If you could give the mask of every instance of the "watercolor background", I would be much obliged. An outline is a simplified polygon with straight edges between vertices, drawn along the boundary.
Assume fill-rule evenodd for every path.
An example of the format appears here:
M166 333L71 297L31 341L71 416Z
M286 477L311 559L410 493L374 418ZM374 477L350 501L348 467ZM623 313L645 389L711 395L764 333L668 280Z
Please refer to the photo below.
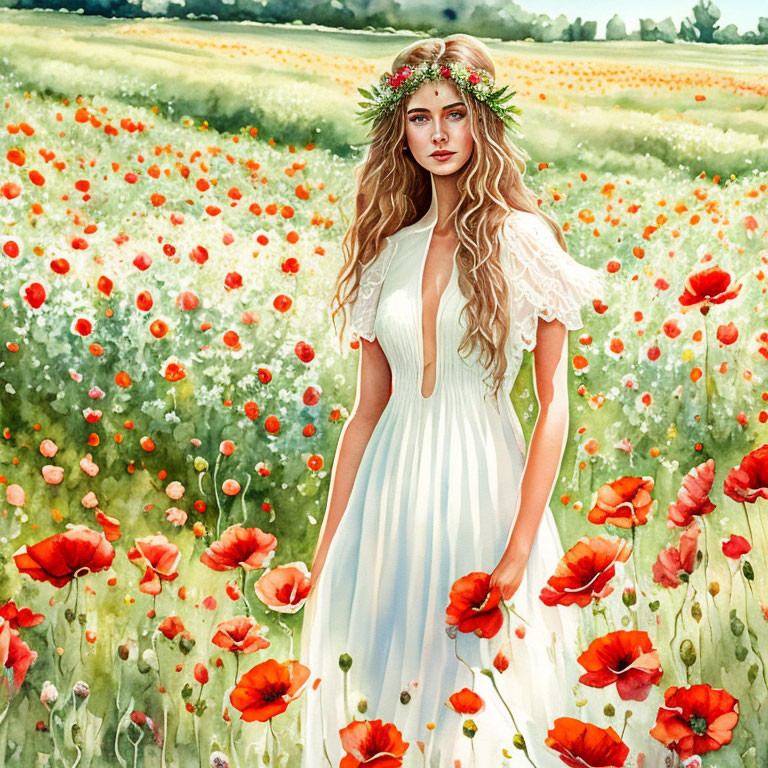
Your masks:
M352 172L365 144L365 130L353 120L359 87L370 87L400 48L420 36L459 29L483 36L500 33L496 7L459 8L432 29L416 11L395 30L401 7L379 2L354 29L342 29L319 5L307 24L290 24L307 9L287 5L285 23L179 18L122 18L10 8L0 10L0 430L0 654L7 675L0 696L0 766L297 766L298 698L269 720L246 722L229 698L234 685L259 664L296 660L301 624L301 593L325 507L335 446L354 399L358 351L336 340L328 309L352 202ZM604 698L601 726L622 734L637 757L671 686L704 685L739 700L732 741L701 753L704 766L757 768L768 764L765 704L768 692L767 456L758 450L738 473L743 458L768 441L768 326L766 322L768 85L764 48L768 18L747 39L697 21L691 12L688 27L626 18L625 39L601 40L588 21L532 18L517 25L523 39L489 40L500 82L511 83L523 112L521 145L530 155L526 180L563 227L571 254L608 274L609 294L583 312L586 325L570 339L571 432L551 504L567 550L582 536L622 536L634 549L608 597L582 609L584 650L595 638L630 627L648 633L665 674L642 703L572 681L577 699ZM625 528L587 518L602 489L625 477L651 478L647 521ZM682 499L701 529L687 567L678 555L683 525L668 524L668 505ZM537 415L528 354L512 397L528 437ZM250 629L247 652L235 652L220 625L233 621ZM685 288L720 303L683 307ZM288 668L266 665L264 675L285 675Z

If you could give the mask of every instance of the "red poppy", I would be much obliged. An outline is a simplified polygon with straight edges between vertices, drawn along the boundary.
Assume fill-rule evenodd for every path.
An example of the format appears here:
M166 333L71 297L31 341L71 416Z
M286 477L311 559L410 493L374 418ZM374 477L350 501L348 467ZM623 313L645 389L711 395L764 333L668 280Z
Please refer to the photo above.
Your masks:
M509 668L511 652L511 643L507 640L501 646L495 656L493 661L493 665L500 674L504 673Z
M162 620L157 629L166 637L172 641L178 634L185 631L185 627L181 619L177 616L169 616Z
M248 722L257 721L264 722L285 711L289 703L298 697L302 692L310 673L309 668L296 661L287 661L279 664L275 659L269 659L252 668L242 676L230 695L230 703L242 713L241 719Z
M216 632L211 641L215 645L230 652L248 654L269 647L270 642L259 634L261 627L253 617L239 616L221 623L217 625Z
M768 444L764 444L758 448L752 451L743 458L739 466L732 468L724 481L724 493L731 498L738 502L753 502L760 497L768 499Z
M671 686L665 693L665 702L658 712L655 726L649 731L652 736L674 751L684 760L694 755L700 755L717 750L732 740L732 733L739 719L739 701L725 690L712 688L709 684L696 684L685 688Z
M598 524L609 523L622 528L631 529L633 525L644 525L647 521L647 516L653 503L650 491L654 488L654 480L651 476L641 477L625 476L615 481L601 486L598 491L595 505L590 511L588 517L590 522Z
M304 563L298 562L279 566L265 572L256 583L254 588L257 596L268 608L277 612L288 613L295 613L302 607L308 596L310 590L309 573Z
M75 525L63 533L56 534L31 546L22 546L14 555L14 560L19 571L38 581L46 581L58 588L62 588L74 578L90 573L109 569L115 556L115 550L103 535L82 525Z
M105 514L101 509L96 509L96 517L97 523L102 527L106 539L111 542L119 539L121 535L119 520Z
M12 628L8 621L3 620L0 629L0 662L4 667L13 670L13 692L18 691L22 685L29 667L37 658L37 652L31 650L21 638L18 632ZM7 687L7 680L3 679Z
M643 701L647 698L652 684L658 684L663 675L658 653L653 647L652 642L647 632L618 630L594 640L578 658L578 662L588 671L579 677L579 682L591 687L604 688L615 683L620 699L627 700Z
M271 560L277 545L277 540L275 536L264 532L257 527L249 528L236 524L225 530L220 539L207 548L200 558L202 563L216 571L223 571L230 570L240 567L247 571L265 567Z
M35 614L30 608L26 607L18 608L13 600L9 600L0 607L0 618L4 619L12 629L27 628L39 625L45 620L44 614Z
M342 747L347 753L340 763L338 768L401 768L403 756L409 747L409 742L404 742L401 733L393 723L385 723L380 719L361 721L354 720L338 731Z
M730 538L721 542L722 550L724 555L729 558L738 560L743 554L747 554L752 548L748 540L743 537L736 534L731 534Z
M670 529L676 526L687 527L692 521L694 515L702 515L711 513L716 507L708 497L715 478L715 462L711 458L689 471L683 479L678 493L676 502L670 502L668 506L668 518L667 525Z
M681 534L679 548L669 546L660 552L652 568L654 582L666 587L676 588L682 582L681 573L691 574L695 566L698 547L697 541L700 530L695 521Z
M572 768L623 768L630 749L610 726L606 729L568 717L561 717L554 721L553 728L549 729L545 741L545 745L558 752L561 761Z
M740 292L742 284L729 289L732 279L730 273L717 266L712 266L686 277L684 292L678 299L681 306L681 312L685 313L698 307L702 315L706 315L712 305L719 304L736 297Z
M614 537L583 537L565 553L556 566L554 575L547 580L548 587L544 587L540 594L540 600L549 606L576 604L584 608L594 599L601 599L613 592L613 587L608 584L615 574L615 562L626 562L632 551L632 544L625 539Z
M490 575L483 572L472 572L456 581L452 586L449 597L450 602L446 609L446 624L457 626L458 630L466 633L473 632L480 637L489 638L497 634L503 623L503 617L499 604L501 597L500 589L496 586L490 587Z
M139 584L140 591L152 595L159 595L162 589L161 579L167 581L172 581L178 577L177 567L181 557L181 553L177 545L169 542L163 534L155 534L136 540L136 546L127 551L127 556L133 563L141 568L145 568L145 572Z
M485 706L485 702L480 696L470 689L466 687L451 695L445 704L459 714L475 714L483 710Z

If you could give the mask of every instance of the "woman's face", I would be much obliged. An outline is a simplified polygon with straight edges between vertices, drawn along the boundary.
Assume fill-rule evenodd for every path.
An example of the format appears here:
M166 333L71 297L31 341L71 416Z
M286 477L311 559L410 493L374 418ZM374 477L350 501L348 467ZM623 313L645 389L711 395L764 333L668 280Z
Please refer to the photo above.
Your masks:
M405 140L414 159L427 170L438 175L447 175L459 171L470 158L474 147L474 142L470 129L470 118L464 97L451 79L444 79L434 82L424 83L419 89L409 96L406 105L406 130Z

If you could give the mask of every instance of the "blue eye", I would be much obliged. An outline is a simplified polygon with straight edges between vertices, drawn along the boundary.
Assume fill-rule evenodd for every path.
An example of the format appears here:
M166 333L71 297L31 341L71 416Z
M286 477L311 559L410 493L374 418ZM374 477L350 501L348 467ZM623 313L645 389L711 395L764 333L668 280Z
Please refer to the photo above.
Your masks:
M464 113L458 110L455 110L447 114L450 116L453 115L458 115L459 119L463 117ZM425 115L415 115L410 121L414 123L416 122L421 118L427 119Z

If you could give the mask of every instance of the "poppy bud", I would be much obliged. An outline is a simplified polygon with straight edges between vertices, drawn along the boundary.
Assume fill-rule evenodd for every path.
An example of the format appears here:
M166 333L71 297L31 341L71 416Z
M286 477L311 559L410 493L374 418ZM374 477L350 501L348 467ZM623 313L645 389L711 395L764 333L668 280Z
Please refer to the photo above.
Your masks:
M59 696L57 688L49 681L45 681L41 694L41 701L43 704L54 703L57 701Z
M462 731L463 729L463 734L469 738L473 738L477 732L477 725L473 720L469 719L464 721Z
M345 672L349 671L352 665L353 661L351 656L346 653L342 653L339 658L339 667Z
M73 687L73 692L77 698L83 699L87 699L90 694L90 690L88 684L83 681L78 681Z
M189 654L196 642L193 637L183 636L182 637L179 642L179 650L185 655Z
M693 603L690 611L692 617L697 623L701 621L703 615L701 605L698 600Z
M363 714L367 713L368 705L367 699L363 698L358 703L357 708L359 713Z
M526 750L526 743L524 738L521 733L516 733L513 738L513 743L514 747L520 750Z
M686 667L690 667L695 664L697 657L696 651L694 645L689 639L686 639L681 643L679 655Z
M209 674L207 668L203 664L198 662L194 668L194 676L198 683L204 685L208 682L209 678Z
M409 703L411 699L411 694L406 690L402 690L400 696L400 702L405 705Z

